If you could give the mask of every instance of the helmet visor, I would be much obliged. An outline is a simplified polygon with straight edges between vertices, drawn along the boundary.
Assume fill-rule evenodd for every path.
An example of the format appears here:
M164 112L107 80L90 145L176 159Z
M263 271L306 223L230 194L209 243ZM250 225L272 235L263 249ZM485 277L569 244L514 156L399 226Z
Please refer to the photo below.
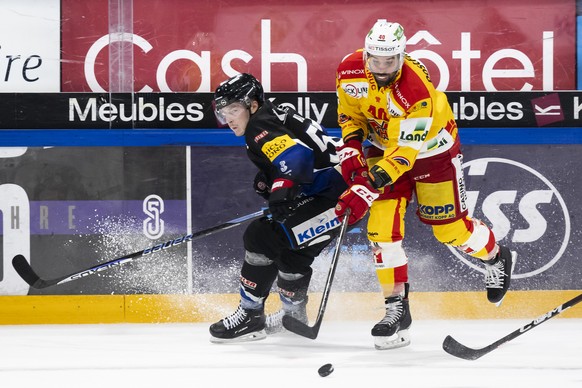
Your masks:
M238 101L216 109L215 107L215 114L218 121L220 125L225 126L231 121L235 121L243 118L243 115L247 113L248 107L243 103Z
M375 74L383 74L387 75L392 74L398 71L401 67L401 60L402 56L400 54L391 56L379 56L367 54L365 58L365 64L369 71Z

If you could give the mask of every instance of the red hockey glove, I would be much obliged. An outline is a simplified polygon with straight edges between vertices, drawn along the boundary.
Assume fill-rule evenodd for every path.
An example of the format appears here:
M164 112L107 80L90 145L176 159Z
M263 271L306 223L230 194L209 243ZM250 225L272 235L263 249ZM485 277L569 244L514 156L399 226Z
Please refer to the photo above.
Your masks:
M368 170L362 149L362 144L359 140L353 139L347 141L343 146L337 149L337 153L340 159L342 174L345 182L349 185L353 184L355 176L367 177Z
M276 221L283 222L290 216L294 214L297 205L296 196L299 192L299 188L292 180L281 178L275 179L271 187L271 193L269 197L269 209L273 219Z
M354 184L341 194L335 209L336 216L341 220L348 207L352 210L348 221L348 225L353 225L362 219L366 214L373 201L379 196L378 191L371 187L367 179L362 177L356 177Z

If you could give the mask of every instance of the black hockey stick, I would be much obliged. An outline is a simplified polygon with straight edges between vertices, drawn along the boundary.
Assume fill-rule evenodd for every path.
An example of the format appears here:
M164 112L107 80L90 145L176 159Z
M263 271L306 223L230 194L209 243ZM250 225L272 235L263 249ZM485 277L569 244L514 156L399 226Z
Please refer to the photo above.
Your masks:
M476 349L470 348L460 343L448 334L443 343L443 349L448 353L456 357L468 360L475 360L496 349L500 346L506 343L545 322L569 308L577 304L582 301L582 294L581 294L564 303L552 310L521 327L491 344L482 348Z
M99 272L128 263L142 257L191 241L237 226L246 221L263 216L268 214L268 210L264 209L226 222L192 234L188 234L153 246L140 251L123 256L115 259L77 272L52 279L44 279L39 277L23 255L17 255L13 258L12 263L16 271L24 281L34 288L39 289L68 282L92 275Z
M324 288L317 317L313 326L309 326L295 318L285 314L282 319L283 326L290 331L301 336L311 339L316 339L322 322L329 296L332 283L336 269L341 248L347 228L350 213L350 209L348 208L345 214L332 258L326 282Z

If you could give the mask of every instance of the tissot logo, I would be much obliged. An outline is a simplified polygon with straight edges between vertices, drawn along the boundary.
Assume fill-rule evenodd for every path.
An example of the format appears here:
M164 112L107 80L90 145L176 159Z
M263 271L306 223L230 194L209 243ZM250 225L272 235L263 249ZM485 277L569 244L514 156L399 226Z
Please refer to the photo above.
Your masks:
M554 185L543 175L529 166L512 160L499 158L483 158L470 161L463 165L468 187L467 198L471 215L491 226L497 241L517 252L518 258L513 278L516 279L532 277L546 271L560 260L570 240L571 229L570 216L564 200ZM484 272L481 266L475 265L475 261L466 259L455 248L449 248L454 255L471 268Z

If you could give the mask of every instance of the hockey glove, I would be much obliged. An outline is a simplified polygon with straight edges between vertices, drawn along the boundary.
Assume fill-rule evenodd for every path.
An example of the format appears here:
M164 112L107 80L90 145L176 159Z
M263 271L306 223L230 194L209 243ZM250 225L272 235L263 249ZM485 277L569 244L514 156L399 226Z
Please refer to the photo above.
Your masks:
M256 175L254 179L253 187L256 193L265 199L268 200L270 195L268 180L267 176L265 175L263 171L259 170Z
M370 169L369 174L370 181L372 186L376 189L383 188L387 186L392 186L394 182L388 173L380 166L377 164ZM388 189L391 191L391 188Z
M355 176L367 177L368 170L362 149L362 142L355 139L350 139L343 146L337 149L337 153L340 159L342 174L345 182L349 185L353 184Z
M379 195L378 191L372 187L366 178L356 176L354 184L341 195L335 209L336 216L341 219L349 207L352 210L348 221L348 225L353 225L362 219L366 214L372 203Z
M271 193L269 197L269 209L273 219L276 221L283 222L290 216L294 214L297 205L296 196L299 192L299 188L293 181L283 178L279 178L274 181L271 187Z

